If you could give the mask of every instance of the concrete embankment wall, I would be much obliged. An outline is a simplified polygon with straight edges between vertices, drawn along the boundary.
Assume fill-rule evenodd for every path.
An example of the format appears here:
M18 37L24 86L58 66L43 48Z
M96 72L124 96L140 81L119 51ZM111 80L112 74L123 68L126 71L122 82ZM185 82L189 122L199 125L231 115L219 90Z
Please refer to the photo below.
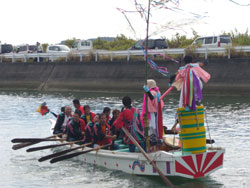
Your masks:
M12 63L0 63L0 89L17 90L29 90L52 91L66 91L70 90L79 91L99 91L104 92L108 91L119 92L141 92L145 77L145 62L125 61L114 61L112 62L63 62L56 62L24 63L20 62ZM250 94L250 59L212 59L205 68L211 75L211 79L204 87L207 93L244 94ZM148 67L148 78L152 78L156 80L162 91L168 88L169 78L166 77ZM179 65L173 62L157 61L158 66L162 66L167 67L169 72L173 73L177 71Z

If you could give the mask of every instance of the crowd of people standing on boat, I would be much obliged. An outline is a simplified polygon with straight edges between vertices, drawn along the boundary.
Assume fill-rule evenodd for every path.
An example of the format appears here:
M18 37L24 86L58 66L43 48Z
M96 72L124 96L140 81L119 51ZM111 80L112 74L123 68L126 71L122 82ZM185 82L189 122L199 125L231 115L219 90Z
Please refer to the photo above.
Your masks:
M75 109L73 115L71 106L66 106L62 108L62 112L57 116L57 120L54 129L53 134L65 133L67 141L80 141L83 143L92 143L92 147L101 146L112 143L110 149L119 149L119 145L114 144L114 140L118 139L122 139L123 143L128 145L130 152L134 152L136 148L134 144L120 128L125 127L141 146L144 150L155 151L159 149L162 143L162 139L164 134L162 115L162 110L164 105L159 88L154 80L149 79L144 87L145 92L141 114L138 108L132 106L132 101L130 97L126 96L122 99L123 107L121 110L117 109L112 109L112 118L110 117L111 111L110 107L104 107L102 114L96 114L91 111L91 107L87 105L82 106L77 98L72 101ZM202 97L201 95L202 83L200 79L206 82L210 79L210 75L207 72L200 68L203 64L193 64L191 55L184 58L185 66L182 66L174 76L172 85L176 87L178 91L181 90L180 99L180 107L194 109L196 104L200 101ZM146 138L144 130L147 130L147 140ZM190 88L194 89L194 92L190 90Z

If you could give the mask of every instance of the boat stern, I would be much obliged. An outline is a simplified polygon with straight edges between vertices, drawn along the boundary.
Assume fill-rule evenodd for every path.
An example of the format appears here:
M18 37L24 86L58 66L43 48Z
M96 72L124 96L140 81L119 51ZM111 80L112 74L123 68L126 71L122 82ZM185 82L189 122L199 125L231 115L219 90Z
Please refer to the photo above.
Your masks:
M213 150L202 153L197 154L193 154L176 157L174 161L175 169L175 175L188 178L193 179L201 178L207 176L213 172L223 167L223 162L225 151L225 149L221 149L217 150Z

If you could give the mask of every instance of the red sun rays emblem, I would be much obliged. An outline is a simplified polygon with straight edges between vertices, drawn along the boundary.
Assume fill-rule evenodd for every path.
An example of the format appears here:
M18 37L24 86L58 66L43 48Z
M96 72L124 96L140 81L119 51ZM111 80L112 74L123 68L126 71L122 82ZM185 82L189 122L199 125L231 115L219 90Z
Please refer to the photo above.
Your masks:
M223 163L223 156L224 152L222 151L218 151L216 152L212 152L199 154L186 156L180 157L179 159L175 160L176 173L180 175L181 176L192 178L196 178L203 177L210 173L216 169L222 167Z

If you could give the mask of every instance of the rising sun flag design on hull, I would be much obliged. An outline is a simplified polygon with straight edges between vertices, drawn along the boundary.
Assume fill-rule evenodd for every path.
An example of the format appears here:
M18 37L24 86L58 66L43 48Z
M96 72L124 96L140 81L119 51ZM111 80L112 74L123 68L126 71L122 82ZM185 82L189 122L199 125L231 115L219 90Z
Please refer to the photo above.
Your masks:
M205 153L188 156L183 156L176 160L175 161L176 174L177 174L184 177L196 179L194 178L200 178L208 175L214 171L218 169L223 167L223 162L224 152L222 151L220 152L215 152Z

